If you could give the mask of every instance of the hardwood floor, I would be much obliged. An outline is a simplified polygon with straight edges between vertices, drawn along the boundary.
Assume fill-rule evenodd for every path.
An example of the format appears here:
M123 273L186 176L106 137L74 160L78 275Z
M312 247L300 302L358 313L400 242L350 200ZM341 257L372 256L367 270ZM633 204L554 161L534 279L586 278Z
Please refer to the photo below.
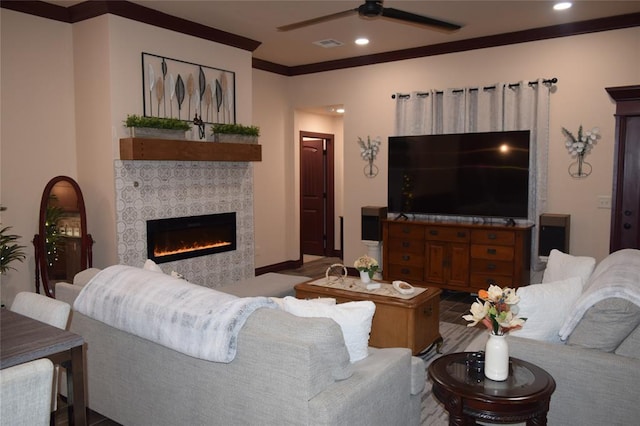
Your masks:
M469 312L470 305L475 301L476 297L468 293L462 292L444 291L441 296L440 305L440 321L456 324L466 325L468 323L461 317ZM302 267L290 270L280 271L278 273L293 275L313 277L318 277L323 276L327 268L333 264L343 262L338 258L333 258L329 257L325 258L314 259L304 263ZM120 424L99 414L89 410L88 415L88 426L121 426ZM65 400L60 400L58 406L58 411L56 417L56 426L64 426L68 425L68 418Z

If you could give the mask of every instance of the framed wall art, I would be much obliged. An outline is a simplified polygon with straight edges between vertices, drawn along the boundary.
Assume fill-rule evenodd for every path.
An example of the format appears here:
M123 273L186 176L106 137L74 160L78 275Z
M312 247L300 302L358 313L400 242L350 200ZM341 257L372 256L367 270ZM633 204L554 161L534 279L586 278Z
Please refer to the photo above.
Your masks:
M150 117L173 118L188 121L200 120L204 123L236 123L235 94L235 72L215 68L142 52L143 92L143 103L144 115Z

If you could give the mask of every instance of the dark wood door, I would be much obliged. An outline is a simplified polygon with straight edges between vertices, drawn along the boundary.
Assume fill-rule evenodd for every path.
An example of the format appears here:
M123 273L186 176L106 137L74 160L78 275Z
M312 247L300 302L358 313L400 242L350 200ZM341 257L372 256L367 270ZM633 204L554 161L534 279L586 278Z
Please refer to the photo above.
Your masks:
M325 186L325 172L324 139L303 139L301 150L301 169L300 173L301 179L301 238L303 254L307 254L324 256L325 252L324 238L325 234Z
M614 165L614 181L611 223L610 253L625 248L640 249L640 85L623 87L607 88L607 91L616 102L616 142Z

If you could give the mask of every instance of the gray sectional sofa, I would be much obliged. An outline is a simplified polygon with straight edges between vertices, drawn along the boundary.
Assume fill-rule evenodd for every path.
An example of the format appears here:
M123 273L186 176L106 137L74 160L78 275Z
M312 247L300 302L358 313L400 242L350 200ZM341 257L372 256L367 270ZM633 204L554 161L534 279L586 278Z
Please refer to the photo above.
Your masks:
M551 399L548 421L548 425L620 426L640 423L640 405L638 401L640 394L640 250L625 249L611 254L601 262L587 278L582 293L567 312L569 321L577 323L564 343L554 343L509 335L508 340L510 356L531 362L543 368L554 377L557 387ZM484 350L485 333L467 347L468 351ZM538 307L550 316L563 314L542 304ZM570 269L570 261L558 268L565 273ZM527 322L523 329L537 326Z
M239 333L236 358L229 363L218 363L192 357L112 327L73 310L70 330L83 336L86 343L86 367L88 407L126 426L141 425L367 425L415 425L420 423L421 398L425 382L425 368L422 360L411 356L410 350L402 348L384 349L370 348L370 356L352 364L340 328L333 320L322 318L299 318L281 310L260 308L250 316ZM94 271L79 274L75 284L58 283L56 287L57 298L73 304L82 287Z

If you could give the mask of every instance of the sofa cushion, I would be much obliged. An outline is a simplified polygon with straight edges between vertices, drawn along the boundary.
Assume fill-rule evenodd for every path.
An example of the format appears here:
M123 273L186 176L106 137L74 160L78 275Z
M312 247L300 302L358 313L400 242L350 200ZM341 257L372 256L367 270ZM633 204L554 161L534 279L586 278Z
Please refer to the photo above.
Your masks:
M615 351L615 354L633 358L640 359L640 327L636 327L618 347Z
M517 308L518 316L528 319L522 329L511 331L510 334L516 336L551 342L561 342L559 334L560 328L564 322L566 317L570 312L573 305L580 296L582 291L582 279L576 276L560 281L531 285L518 288L515 292L520 298Z
M89 268L79 272L74 276L73 283L74 285L82 287L88 283L101 269L95 268Z
M368 357L368 343L372 320L375 310L375 303L368 301L349 302L335 305L331 305L324 303L319 303L313 300L301 300L288 296L284 298L284 310L297 316L306 317L324 317L333 319L341 327L347 348L349 352L351 363L355 362Z
M565 280L565 279L576 276L581 278L584 287L594 269L596 263L595 258L583 256L573 256L562 252L556 249L552 249L549 255L546 268L543 274L542 283L547 283Z
M568 344L610 352L615 351L618 347L640 323L640 308L630 301L622 298L610 298L598 302L588 309L569 337Z
M581 296L573 307L572 311L560 329L560 338L567 341L587 311L596 304L605 300L614 298L625 299L640 307L640 250L632 249L624 249L612 253L600 262L590 277Z

